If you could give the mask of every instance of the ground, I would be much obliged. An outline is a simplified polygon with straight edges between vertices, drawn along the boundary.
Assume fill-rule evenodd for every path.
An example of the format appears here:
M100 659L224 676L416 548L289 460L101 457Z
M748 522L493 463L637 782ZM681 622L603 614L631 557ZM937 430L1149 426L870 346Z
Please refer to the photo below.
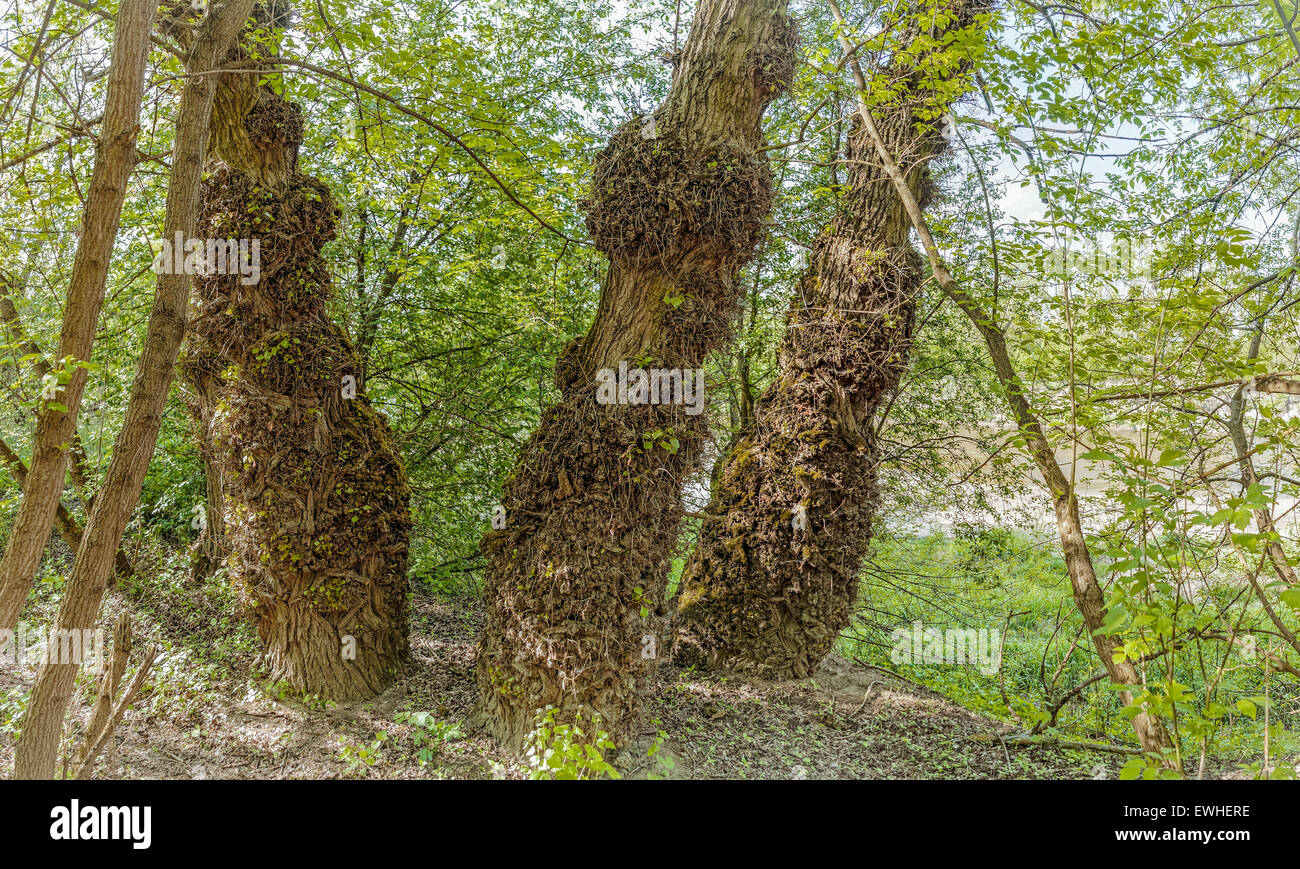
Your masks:
M95 776L114 779L526 778L530 769L480 734L462 732L473 703L475 642L483 622L478 598L415 594L411 628L414 663L406 679L375 700L346 707L276 698L274 689L254 678L254 643L213 656L223 637L195 629L195 608L183 618L149 618L149 601L136 600L132 609L141 643L154 642L166 649L156 673L119 728ZM1114 778L1123 756L1007 744L998 737L1014 732L1009 724L979 716L926 689L878 669L833 656L808 680L768 683L662 667L641 737L612 760L627 778L899 779ZM30 685L35 672L0 664L0 699L9 696L9 727L0 708L0 774L8 776L13 760L13 698ZM79 734L89 716L91 687L84 681L69 725ZM113 594L107 609L119 610L125 598ZM209 630L220 631L225 619L207 618ZM430 713L414 722L402 713Z

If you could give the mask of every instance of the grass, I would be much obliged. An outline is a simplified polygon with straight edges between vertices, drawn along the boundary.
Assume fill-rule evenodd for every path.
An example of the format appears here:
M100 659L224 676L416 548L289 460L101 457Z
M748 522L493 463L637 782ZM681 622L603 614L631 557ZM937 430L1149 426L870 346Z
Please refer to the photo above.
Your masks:
M1054 549L1054 540L1038 539L1017 530L957 528L954 533L919 536L880 534L864 577L859 617L840 645L843 654L888 669L940 693L974 711L1032 728L1069 689L1102 670L1093 646L1074 607L1064 563ZM997 673L985 676L974 665L922 664L895 658L892 631L918 620L928 627L986 629L1003 635L1001 666ZM1233 706L1238 698L1258 696L1264 689L1261 666L1234 666L1215 688L1215 700L1229 707L1209 741L1211 757L1223 764L1247 767L1262 751L1264 733L1261 713L1252 718ZM1064 706L1052 731L1073 739L1131 743L1133 732L1116 693L1103 680ZM1300 723L1300 698L1296 686L1274 677L1270 739L1274 756L1294 751L1299 741L1293 731ZM1189 687L1191 713L1205 709L1206 685L1214 682L1190 648L1177 656L1172 678Z

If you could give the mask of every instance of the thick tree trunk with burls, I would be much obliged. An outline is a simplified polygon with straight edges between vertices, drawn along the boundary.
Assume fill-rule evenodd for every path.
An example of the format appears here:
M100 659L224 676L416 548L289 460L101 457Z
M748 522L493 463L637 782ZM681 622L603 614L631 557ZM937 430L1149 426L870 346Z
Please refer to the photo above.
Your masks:
M209 558L230 551L227 562L257 627L272 678L296 692L340 701L366 699L384 690L401 674L408 659L408 589L409 493L405 471L384 418L369 403L360 380L361 366L350 340L327 317L331 280L321 248L334 237L340 211L323 182L297 172L297 152L303 136L301 112L257 79L271 70L224 74L219 81L212 122L212 156L198 231L201 238L259 241L261 280L248 282L239 274L208 274L195 279L196 314L182 367L206 449L210 520Z
M767 105L787 86L793 72L795 33L784 0L704 0L676 66L669 96L653 117L626 124L596 161L587 225L610 265L595 322L587 335L564 348L554 376L562 395L524 448L504 490L505 527L485 535L487 624L478 655L479 711L495 736L511 748L521 747L541 708L554 704L566 718L585 706L619 744L632 732L663 629L664 594L669 556L679 531L682 483L696 468L706 430L705 417L684 403L605 404L597 399L600 371L639 367L691 371L726 340L743 291L736 273L751 258L772 204L772 175L761 152L761 117Z
M849 135L846 151L849 173L837 216L815 245L810 266L793 297L778 358L779 375L757 403L753 431L738 440L721 462L696 548L684 570L677 608L676 660L680 663L745 670L773 678L805 678L821 663L852 616L858 594L858 575L870 541L879 498L876 471L878 450L872 422L878 407L896 390L910 350L916 295L924 280L923 262L909 244L910 221L874 154L871 138L858 122ZM927 164L944 146L933 124L955 94L937 97L935 90L959 79L967 63L960 58L943 67L933 48L907 53L883 71L900 96L874 109L878 129L905 168L905 184L924 203L931 187ZM927 44L942 47L945 35L971 26L982 6L969 1L947 4L953 15L936 36L925 27ZM910 49L920 29L914 16L901 22L900 47Z
M78 409L89 372L78 364L89 360L104 294L110 256L117 235L127 184L135 163L145 68L150 50L150 36L157 6L156 0L124 0L117 15L102 128L96 147L95 163L82 214L81 232L71 272L59 346L59 365L72 364L67 381L41 408L37 422L31 463L21 503L3 556L0 560L0 629L14 629L40 563L42 552L59 508L68 459L68 445L74 441Z
M156 443L187 318L189 281L185 274L160 274L139 365L134 379L123 426L115 440L112 458L102 486L96 494L56 622L56 629L90 629L94 626L122 533L139 500L141 489ZM197 218L200 180L215 83L210 71L224 60L252 10L253 0L214 2L186 59L187 75L178 112L163 237L193 236ZM78 664L48 662L39 673L24 718L15 756L14 778L53 778L64 720Z

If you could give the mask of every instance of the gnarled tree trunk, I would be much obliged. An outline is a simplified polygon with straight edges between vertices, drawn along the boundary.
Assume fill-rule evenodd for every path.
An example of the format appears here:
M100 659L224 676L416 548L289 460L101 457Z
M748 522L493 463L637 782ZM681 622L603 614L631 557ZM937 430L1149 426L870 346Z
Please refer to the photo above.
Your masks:
M753 431L739 440L722 460L696 547L683 574L677 609L676 661L747 670L774 678L807 677L829 652L854 611L860 567L870 542L879 496L875 470L879 454L872 422L877 408L895 390L908 361L916 296L924 280L923 261L909 244L909 217L874 154L871 140L859 122L847 140L849 175L836 219L816 243L809 268L799 284L787 315L788 327L779 351L779 374L757 403ZM904 166L908 188L924 203L931 189L927 164L944 146L935 124L953 96L942 88L960 77L966 59L940 62L944 35L970 26L982 4L957 0L946 5L953 17L934 29L917 21L924 7L904 11L898 45L903 49L883 72L899 96L874 110L880 132Z
M265 647L264 657L273 678L296 692L337 700L365 699L382 691L400 675L409 657L407 583L410 496L404 468L384 417L371 407L360 382L361 366L350 340L326 315L332 280L320 251L333 238L340 211L324 183L297 170L297 152L302 139L301 111L257 80L271 70L223 74L218 86L213 114L211 154L220 161L209 166L198 233L205 239L259 240L260 279L250 283L240 274L208 274L195 278L196 313L182 370L189 385L211 465L206 476L210 511L221 514L208 527L223 533L232 579L239 585Z
M565 718L581 708L596 714L617 744L630 735L661 635L668 559L679 529L683 480L697 468L706 419L684 404L602 404L597 397L599 372L627 366L692 371L726 340L743 290L735 275L752 256L772 202L772 175L761 151L761 117L767 105L787 86L793 72L795 31L783 0L703 0L674 71L671 93L653 117L632 122L617 132L595 165L587 222L596 245L611 261L596 319L588 335L564 348L554 376L562 395L524 448L504 490L505 527L485 534L487 626L478 653L479 710L494 735L509 747L520 748L542 708L554 704Z

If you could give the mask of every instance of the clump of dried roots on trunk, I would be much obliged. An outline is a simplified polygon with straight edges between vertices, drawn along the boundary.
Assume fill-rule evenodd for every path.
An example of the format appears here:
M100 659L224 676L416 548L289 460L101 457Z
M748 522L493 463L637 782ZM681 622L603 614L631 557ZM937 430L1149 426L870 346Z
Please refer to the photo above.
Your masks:
M742 291L735 274L751 258L772 202L772 174L761 151L761 112L790 81L795 33L782 1L705 0L674 75L670 97L654 116L624 125L597 160L586 214L592 238L611 261L595 323L587 335L568 344L556 364L555 381L562 398L545 412L504 487L505 527L486 534L481 547L489 562L485 595L488 619L478 659L479 714L495 736L512 749L522 748L542 709L555 706L557 721L594 717L617 745L634 732L644 691L665 635L665 585L681 518L683 481L697 470L706 430L702 381L661 403L606 403L597 398L601 379L621 366L675 372L677 389L727 339Z
M907 246L871 246L880 242L831 233L815 245L815 265L801 281L779 356L780 376L756 402L754 432L740 439L723 459L696 547L684 572L677 606L680 631L676 652L681 662L750 669L766 675L804 677L822 660L851 616L857 589L856 574L871 537L871 525L879 500L876 476L878 449L872 425L876 409L895 389L906 364L914 318L914 296L921 283L920 260Z
M787 330L779 350L779 374L756 404L753 431L740 438L721 461L696 547L684 571L676 606L675 660L680 663L741 670L772 678L805 678L819 665L850 621L857 599L859 570L870 543L878 505L876 412L897 388L911 347L916 298L924 281L923 262L909 244L909 221L864 129L855 124L845 148L851 169L836 219L818 242L787 314ZM881 70L899 96L874 110L880 132L906 169L908 185L923 203L932 195L928 164L945 145L934 123L952 97L935 100L946 76L931 69L922 79L926 49L919 56L902 52L899 68ZM977 7L959 2L948 29L971 26ZM904 30L902 46L918 36L915 17ZM961 59L947 68L954 78L965 65Z

